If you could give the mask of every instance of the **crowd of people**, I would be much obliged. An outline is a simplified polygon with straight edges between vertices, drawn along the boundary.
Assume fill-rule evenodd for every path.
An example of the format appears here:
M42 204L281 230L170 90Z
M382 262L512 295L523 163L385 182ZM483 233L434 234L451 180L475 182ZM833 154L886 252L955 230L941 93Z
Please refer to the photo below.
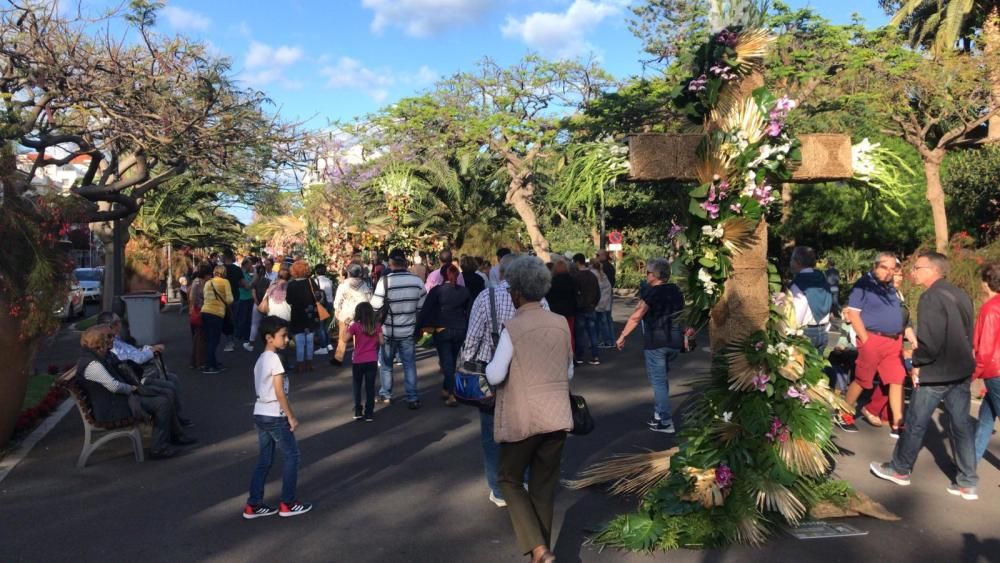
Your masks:
M443 405L455 407L455 373L477 365L496 390L495 404L480 407L481 448L489 501L508 510L522 551L537 561L550 561L552 513L563 444L573 425L568 386L579 365L600 365L603 351L624 348L629 335L639 329L654 404L647 428L656 432L675 433L668 375L679 354L690 349L694 332L681 321L686 299L671 277L671 263L663 259L649 260L636 305L616 338L611 317L616 270L606 251L593 257L552 255L550 263L501 248L494 263L467 255L457 261L450 250L441 251L431 267L425 257L396 250L367 264L356 258L341 271L336 284L322 263L311 267L301 259L244 258L238 267L231 251L199 267L186 288L192 339L191 366L210 376L224 369L218 354L265 347L253 368L257 400L253 414L261 447L243 514L247 520L271 515L293 516L309 512L311 505L298 501L296 483L299 454L293 433L298 424L288 396L289 375L314 371L314 356L327 354L333 366L351 365L355 420L373 422L377 404L388 405L401 400L413 411L422 408L417 382L416 349L421 340L437 349ZM984 302L977 319L969 295L948 281L948 258L935 252L921 253L910 269L911 280L923 287L914 323L901 292L903 263L891 253L879 253L871 269L855 282L843 307L840 298L840 275L831 262L820 272L816 252L799 246L790 254L788 291L796 325L823 356L829 355L831 384L850 408L833 414L836 425L845 432L857 432L856 416L898 438L890 462L872 462L871 471L878 477L906 486L935 408L943 402L959 474L947 491L970 501L977 498L976 466L985 453L1000 406L1000 263L982 267ZM100 421L142 412L154 421L153 458L171 457L179 446L190 444L178 378L163 369L151 370L163 346L134 347L120 337L121 320L107 312L81 339L85 352L77 370ZM284 458L281 501L277 510L263 503L263 487L277 447ZM985 389L977 425L968 414L972 379L983 379ZM394 394L395 365L403 372L403 392Z

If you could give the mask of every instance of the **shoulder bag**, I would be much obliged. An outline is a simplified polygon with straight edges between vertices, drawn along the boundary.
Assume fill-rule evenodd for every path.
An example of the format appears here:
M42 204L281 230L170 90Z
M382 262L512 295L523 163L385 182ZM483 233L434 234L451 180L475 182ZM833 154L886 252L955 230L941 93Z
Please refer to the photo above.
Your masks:
M312 279L308 280L314 301L318 318L321 322L325 321L330 318L330 314L326 308L320 303L316 296L317 289L313 285Z
M573 421L573 427L570 433L576 435L587 435L593 431L595 424L588 407L586 401L583 396L570 394L569 397Z

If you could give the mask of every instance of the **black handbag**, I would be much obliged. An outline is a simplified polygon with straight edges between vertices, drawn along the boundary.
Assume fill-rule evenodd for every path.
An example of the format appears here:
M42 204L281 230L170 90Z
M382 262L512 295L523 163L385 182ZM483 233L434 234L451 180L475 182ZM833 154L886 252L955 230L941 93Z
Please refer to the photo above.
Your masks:
M570 433L576 435L587 435L593 431L595 424L588 407L586 401L583 396L570 394L569 396L573 422L573 427Z

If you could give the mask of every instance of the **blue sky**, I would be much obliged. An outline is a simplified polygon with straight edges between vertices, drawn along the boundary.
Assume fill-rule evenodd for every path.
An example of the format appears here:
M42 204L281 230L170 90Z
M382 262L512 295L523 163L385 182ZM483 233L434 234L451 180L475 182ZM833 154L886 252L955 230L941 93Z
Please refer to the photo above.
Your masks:
M595 54L606 69L619 78L641 73L639 41L627 30L629 0L288 0L281 2L254 0L170 0L157 25L165 33L181 33L207 40L215 51L232 59L235 72L246 85L266 92L275 102L274 110L287 120L306 121L307 128L323 128L329 120L346 120L430 87L438 77L471 68L486 55L505 65L533 51L548 57L577 57ZM835 23L847 23L854 12L860 13L871 26L884 23L887 19L874 0L787 0L793 7L810 6Z

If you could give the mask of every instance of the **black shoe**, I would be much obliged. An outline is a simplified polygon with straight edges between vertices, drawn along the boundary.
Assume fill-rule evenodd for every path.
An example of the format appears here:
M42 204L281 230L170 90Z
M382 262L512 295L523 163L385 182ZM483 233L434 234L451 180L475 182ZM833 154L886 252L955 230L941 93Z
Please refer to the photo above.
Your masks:
M601 363L600 359L598 358L594 358L588 363L591 365L600 365Z
M356 408L355 411L353 418L354 420L358 420L362 419L362 412L361 408Z
M373 422L373 415L371 414L366 414L364 417L364 422L368 423Z
M579 366L584 364L584 361L582 360L574 360L574 364Z
M417 401L413 401L408 403L408 408L411 410L416 410L420 408L421 407L421 403L418 399Z
M195 444L199 441L196 438L187 436L182 436L171 439L171 443L175 445L182 445L182 446Z
M374 401L378 404L390 404L391 402L391 398L382 395L378 395Z
M194 422L191 420L186 418L178 417L178 419L181 425L186 428L189 428L194 426Z
M167 447L160 450L156 450L150 451L148 458L154 460L163 459L168 459L173 457L177 455L177 450L173 448Z
M855 422L854 416L848 413L838 412L834 417L834 423L845 432L854 433L859 432Z
M207 367L203 369L202 368L201 373L205 375L213 375L221 373L223 371L222 368L209 368Z

